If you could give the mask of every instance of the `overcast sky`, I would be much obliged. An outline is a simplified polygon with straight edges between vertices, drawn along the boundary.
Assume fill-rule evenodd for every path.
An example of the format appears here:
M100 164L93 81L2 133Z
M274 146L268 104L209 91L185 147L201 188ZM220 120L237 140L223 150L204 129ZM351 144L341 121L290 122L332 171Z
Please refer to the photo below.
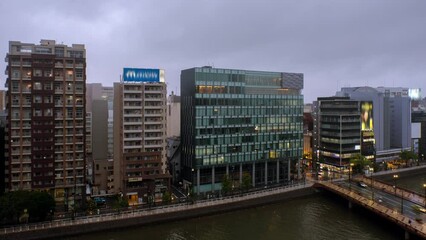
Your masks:
M80 43L85 44L87 53L87 83L101 82L108 87L118 81L124 67L157 68L165 69L169 92L180 92L180 70L209 64L218 68L227 68L304 73L304 87L305 103L311 102L318 97L331 96L341 87L372 86L421 88L426 96L426 1L422 0L352 0L337 0L333 1L319 0L306 1L262 0L197 0L111 1L103 0L43 1L0 0L0 56L4 57L8 50L8 41L13 40L38 44L41 39L51 39L64 44ZM6 65L3 59L0 63L0 88L4 89L4 70Z

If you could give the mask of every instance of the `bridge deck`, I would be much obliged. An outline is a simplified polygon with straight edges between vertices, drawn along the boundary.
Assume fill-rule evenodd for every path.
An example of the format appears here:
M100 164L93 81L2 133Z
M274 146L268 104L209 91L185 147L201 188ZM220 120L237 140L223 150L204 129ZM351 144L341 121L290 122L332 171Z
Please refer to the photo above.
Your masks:
M389 193L394 194L397 196L404 198L404 199L423 206L426 206L426 200L425 196L423 196L413 191L396 186L390 185L385 182L378 180L373 178L373 182L370 177L363 176L361 177L356 177L355 179L362 181L371 187L382 190L383 191Z
M370 210L375 213L389 220L394 222L400 226L404 229L413 234L426 239L426 223L420 223L398 212L384 206L358 194L355 192L339 186L331 182L326 182L323 181L314 183L314 187L324 188L341 196L365 208Z

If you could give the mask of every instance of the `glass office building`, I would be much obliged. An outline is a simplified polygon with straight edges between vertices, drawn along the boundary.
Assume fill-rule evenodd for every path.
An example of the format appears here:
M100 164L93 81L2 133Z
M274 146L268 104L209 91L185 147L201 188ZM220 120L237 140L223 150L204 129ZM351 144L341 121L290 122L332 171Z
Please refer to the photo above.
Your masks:
M249 175L253 186L257 187L266 185L286 183L301 173L296 170L296 163L302 158L303 144L303 96L301 92L303 85L303 74L241 70L219 69L208 67L198 67L181 71L181 128L182 150L182 168L183 184L191 188L196 193L200 194L220 191L224 175L231 177L233 189L241 186L243 177Z

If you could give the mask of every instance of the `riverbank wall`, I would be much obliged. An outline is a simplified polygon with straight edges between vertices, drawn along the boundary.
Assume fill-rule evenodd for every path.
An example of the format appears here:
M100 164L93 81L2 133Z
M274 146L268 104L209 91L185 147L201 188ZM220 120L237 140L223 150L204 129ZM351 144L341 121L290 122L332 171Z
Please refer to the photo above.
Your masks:
M315 189L311 187L313 184L304 184L293 189L289 188L280 191L266 190L261 193L257 193L246 194L213 200L200 201L193 204L188 204L170 205L165 207L148 210L133 211L129 211L103 216L96 216L92 218L85 218L61 222L51 223L47 223L35 229L23 229L10 232L0 233L0 239L57 239L61 237L85 234L87 233L140 226L150 224L154 224L175 221L227 212L281 202L285 200L311 195L315 193Z

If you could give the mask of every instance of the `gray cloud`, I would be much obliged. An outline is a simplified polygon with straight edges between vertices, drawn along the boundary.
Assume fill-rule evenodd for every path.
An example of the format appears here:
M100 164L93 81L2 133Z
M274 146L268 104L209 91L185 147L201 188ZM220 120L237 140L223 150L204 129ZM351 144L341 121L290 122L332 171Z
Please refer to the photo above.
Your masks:
M39 1L35 2L6 0L0 2L0 54L6 54L9 40L17 40L25 42L37 42L41 39L54 39L65 44L86 43L88 68L88 82L101 82L108 86L118 80L123 67L157 67L165 69L169 90L179 91L180 69L211 64L216 67L295 72L305 73L305 102L310 102L320 96L331 96L339 87L368 85L373 86L396 86L426 89L426 33L424 25L426 21L426 2L418 0L408 1L355 1L280 1L276 0L262 1L251 0L239 1L176 0L164 1ZM4 69L6 63L2 62L0 68Z

